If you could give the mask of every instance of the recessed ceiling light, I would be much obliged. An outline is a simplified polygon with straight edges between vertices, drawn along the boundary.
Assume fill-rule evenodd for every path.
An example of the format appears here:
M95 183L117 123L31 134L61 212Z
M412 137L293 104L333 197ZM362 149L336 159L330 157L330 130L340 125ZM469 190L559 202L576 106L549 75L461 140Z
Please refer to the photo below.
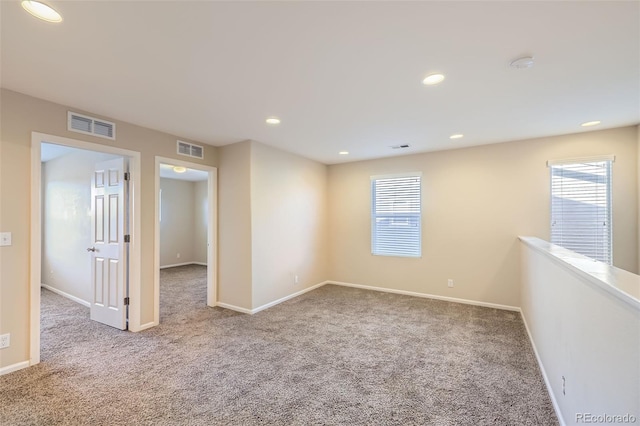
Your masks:
M444 76L443 74L435 73L437 74L432 74L428 75L423 81L423 84L428 85L434 85L439 83L443 81L445 77Z
M454 134L450 136L450 139L459 139L464 137L464 135L462 134Z
M340 150L339 155L347 155L350 153L347 151L341 151Z
M600 121L591 121L580 124L583 127L588 127L598 125L602 122Z
M185 173L187 169L184 167L178 166L174 166L173 169L174 172L177 173Z
M22 7L29 13L34 16L42 20L49 22L57 23L62 21L62 16L55 10L51 7L44 3L37 1L27 0L23 0L21 3Z
M265 120L267 124L273 125L277 125L281 122L279 118L275 117L270 117Z
M525 69L533 67L534 63L534 58L531 56L524 56L526 57L521 57L514 60L510 63L511 68L521 69Z

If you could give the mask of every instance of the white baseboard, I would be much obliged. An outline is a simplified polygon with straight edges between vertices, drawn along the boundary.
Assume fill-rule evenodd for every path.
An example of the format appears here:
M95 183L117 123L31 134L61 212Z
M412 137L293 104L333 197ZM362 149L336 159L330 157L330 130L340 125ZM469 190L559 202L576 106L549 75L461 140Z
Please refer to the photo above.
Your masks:
M84 300L60 290L50 286L43 283L41 283L41 287L42 287L59 295L71 300L84 306L90 308L91 306L90 302Z
M324 283L348 287L398 294L439 300L451 302L471 305L497 309L520 312L520 308L513 306L497 304L485 302L463 299L416 292L379 287L370 286L329 280Z
M252 310L240 307L222 302L218 302L217 301L216 306L246 314L252 314Z
M240 307L222 302L217 302L216 306L251 315L267 309L286 301L323 286L329 282L325 281L310 287L301 290L286 296L253 309L249 309Z
M329 282L325 281L310 287L301 290L284 297L268 303L258 307L251 310L251 315L256 313L274 306L283 302L301 295L308 292L316 289L328 283Z
M544 366L541 359L539 354L535 343L526 320L524 313L521 312L521 316L528 336L531 344L544 381L548 392L557 417L561 426L566 426L566 423L563 417L558 404L557 399L554 393Z
M169 268L183 266L192 265L196 265L207 266L207 263L197 262L186 262L182 263L174 264L160 266L160 269L164 269Z
M22 369L29 367L30 365L29 361L25 361L18 363L0 368L0 376Z
M158 325L158 323L153 321L140 325L140 327L138 329L134 330L128 330L134 332L139 332L153 327Z

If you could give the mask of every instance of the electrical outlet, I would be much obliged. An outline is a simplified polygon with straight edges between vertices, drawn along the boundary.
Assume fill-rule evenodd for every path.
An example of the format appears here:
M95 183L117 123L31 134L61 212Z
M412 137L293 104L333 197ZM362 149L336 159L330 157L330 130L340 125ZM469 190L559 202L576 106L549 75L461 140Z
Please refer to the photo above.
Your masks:
M454 280L452 279L448 279L448 287L450 288L454 287Z
M296 273L296 275L294 275L294 285L298 285L299 283L299 277Z
M176 253L178 254L176 255L178 259L182 256L181 255L180 253Z
M1 232L0 235L0 246L11 246L12 244L12 233L10 232Z
M0 335L0 349L9 347L10 345L10 334L8 333L6 334Z

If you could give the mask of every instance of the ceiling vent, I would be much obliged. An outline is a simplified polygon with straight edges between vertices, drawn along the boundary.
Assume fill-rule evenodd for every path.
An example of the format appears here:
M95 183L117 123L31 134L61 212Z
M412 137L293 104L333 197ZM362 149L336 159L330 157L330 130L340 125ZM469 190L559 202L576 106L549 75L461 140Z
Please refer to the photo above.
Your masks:
M202 159L204 158L204 148L201 146L182 141L177 140L177 152L178 154L195 158Z
M402 144L400 145L396 145L390 147L393 149L405 149L410 147L410 145L408 144Z
M111 122L76 113L69 111L68 114L68 130L76 132L95 136L108 139L115 140L115 124Z

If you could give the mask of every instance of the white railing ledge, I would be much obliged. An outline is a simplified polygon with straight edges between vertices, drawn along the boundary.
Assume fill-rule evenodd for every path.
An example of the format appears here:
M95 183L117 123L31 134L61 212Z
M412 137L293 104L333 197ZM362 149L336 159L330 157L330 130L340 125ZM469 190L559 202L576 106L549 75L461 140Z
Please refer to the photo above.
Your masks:
M640 310L640 276L627 271L592 259L567 249L535 237L525 236L519 236L520 241L535 250L547 256L561 265L576 273L594 285Z

